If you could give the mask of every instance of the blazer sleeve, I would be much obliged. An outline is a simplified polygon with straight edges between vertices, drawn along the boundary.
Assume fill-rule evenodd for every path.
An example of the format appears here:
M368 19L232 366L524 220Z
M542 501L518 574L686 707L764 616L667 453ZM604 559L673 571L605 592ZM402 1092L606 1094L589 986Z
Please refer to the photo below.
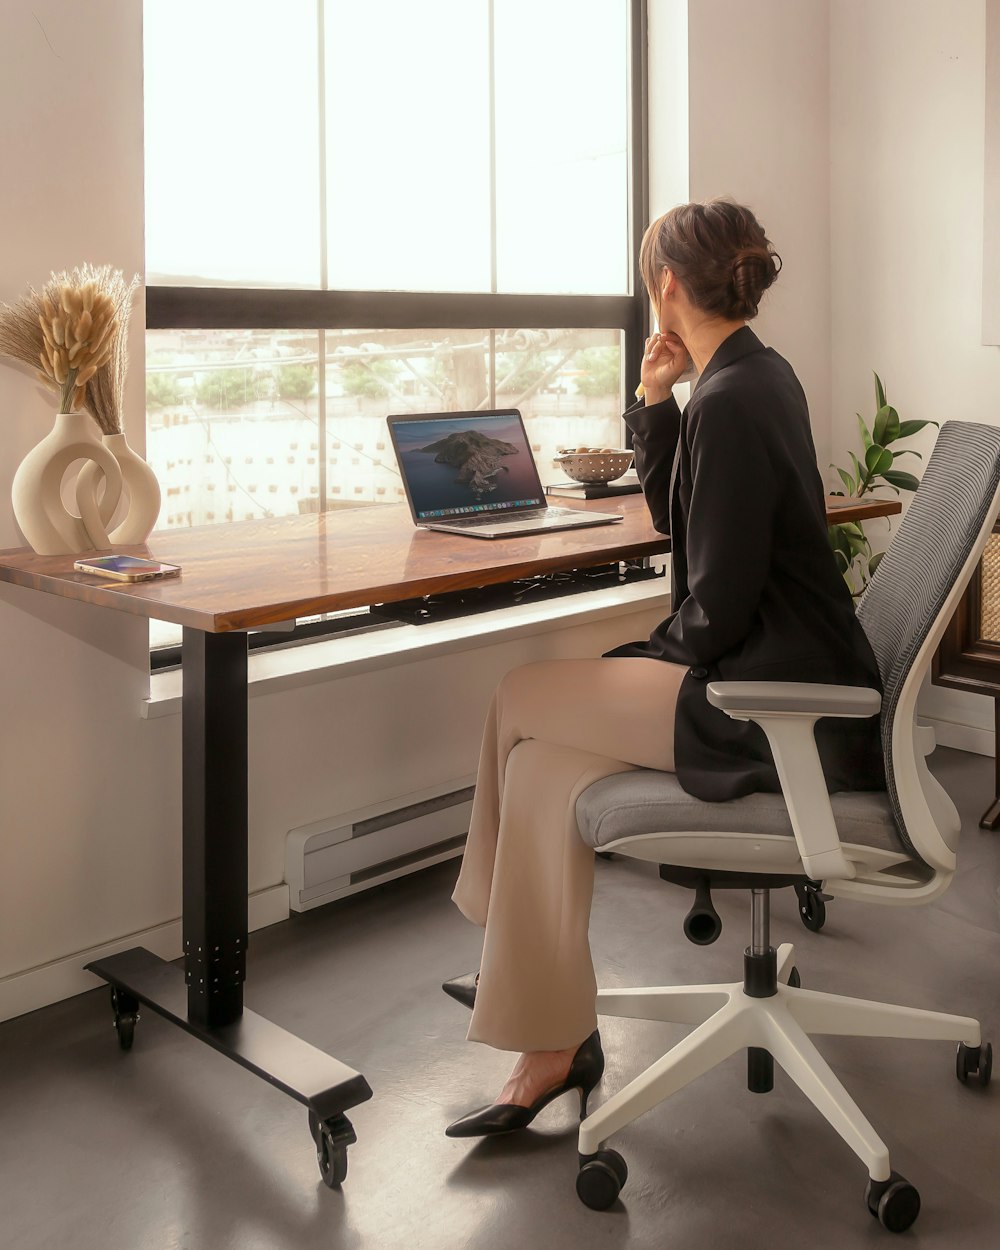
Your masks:
M636 471L656 530L669 535L670 484L673 463L676 452L681 422L681 411L672 395L669 399L647 407L642 398L623 414L623 419L631 432Z
M752 415L721 395L688 407L685 436L691 452L691 493L686 525L687 580L689 593L669 623L664 658L710 665L740 644L751 631L770 568L778 484L762 433Z

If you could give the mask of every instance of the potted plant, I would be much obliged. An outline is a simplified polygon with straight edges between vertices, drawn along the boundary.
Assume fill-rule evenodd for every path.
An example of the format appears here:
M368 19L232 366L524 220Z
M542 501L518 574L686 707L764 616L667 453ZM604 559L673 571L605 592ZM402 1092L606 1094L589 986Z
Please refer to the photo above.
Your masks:
M913 474L895 467L896 460L909 454L921 459L921 454L910 447L895 449L896 444L911 437L929 425L939 425L931 420L900 420L897 410L887 403L884 385L876 372L875 377L876 413L870 428L860 413L856 413L862 445L862 456L849 452L851 464L849 469L834 465L844 489L832 493L858 499L881 488L888 488L898 494L902 491L916 491L920 480ZM864 593L882 558L883 552L874 552L861 522L844 522L829 527L829 538L838 565L853 596L857 599Z

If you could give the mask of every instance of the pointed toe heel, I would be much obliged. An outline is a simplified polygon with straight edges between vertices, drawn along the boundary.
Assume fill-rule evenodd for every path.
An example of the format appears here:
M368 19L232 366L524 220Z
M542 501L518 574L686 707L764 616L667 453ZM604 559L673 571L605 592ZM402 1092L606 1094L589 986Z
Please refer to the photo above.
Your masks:
M586 1117L589 1096L601 1079L604 1069L604 1057L599 1034L596 1029L578 1049L572 1061L565 1081L544 1094L528 1107L512 1104L495 1104L470 1113L451 1124L445 1131L446 1136L454 1138L492 1136L514 1132L529 1126L542 1109L564 1093L577 1089L580 1096L580 1121Z
M445 993L470 1010L474 1009L479 977L479 973L475 972L451 979L442 983L442 989Z

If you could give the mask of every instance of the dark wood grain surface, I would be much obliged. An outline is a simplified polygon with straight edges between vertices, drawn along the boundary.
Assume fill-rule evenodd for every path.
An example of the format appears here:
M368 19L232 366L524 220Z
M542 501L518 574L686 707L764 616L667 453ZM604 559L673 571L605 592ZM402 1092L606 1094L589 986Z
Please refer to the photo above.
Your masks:
M211 632L243 629L313 614L506 581L520 576L669 551L669 539L656 533L640 495L620 500L579 504L590 511L621 512L626 520L608 525L491 541L415 529L405 505L391 505L154 533L146 546L120 549L182 566L181 577L136 584L116 582L73 571L74 556L39 556L27 550L0 552L0 580Z
M861 501L847 497L828 496L826 501L827 519L829 524L852 522L898 514L902 511L899 499L879 499L871 498Z
M405 505L392 505L154 533L146 546L115 549L182 566L181 577L134 584L110 581L72 570L75 556L39 556L24 548L0 553L0 580L213 633L244 629L314 614L507 581L523 576L669 552L669 539L655 531L641 495L566 504L592 511L621 512L625 520L609 525L490 541L415 529ZM899 512L899 502L882 500L859 506L831 497L827 514L840 522Z

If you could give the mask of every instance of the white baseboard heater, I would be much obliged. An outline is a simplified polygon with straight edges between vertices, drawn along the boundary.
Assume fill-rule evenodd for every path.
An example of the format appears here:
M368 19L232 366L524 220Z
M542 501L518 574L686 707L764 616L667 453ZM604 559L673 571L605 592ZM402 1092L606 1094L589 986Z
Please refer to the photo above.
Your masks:
M302 912L462 854L466 838L474 788L469 779L398 798L392 801L290 830L286 840L286 875L291 910Z

